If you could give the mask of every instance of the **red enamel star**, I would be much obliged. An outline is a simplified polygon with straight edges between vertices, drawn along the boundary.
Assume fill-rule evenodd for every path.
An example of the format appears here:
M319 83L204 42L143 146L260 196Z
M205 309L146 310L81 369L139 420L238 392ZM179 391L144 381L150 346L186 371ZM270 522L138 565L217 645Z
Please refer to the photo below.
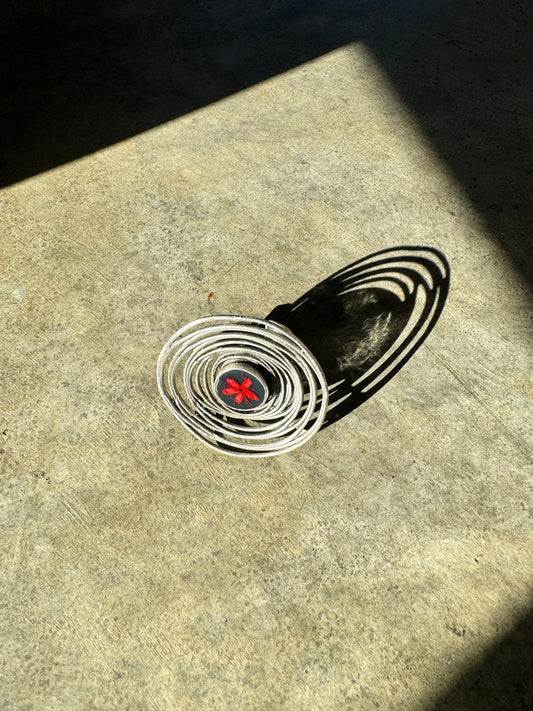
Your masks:
M245 378L241 385L233 378L227 378L226 381L228 387L223 389L222 393L226 395L234 396L234 400L236 404L241 404L244 400L248 406L252 403L248 399L258 401L259 399L256 393L251 390L251 386L253 385L253 380L249 378Z

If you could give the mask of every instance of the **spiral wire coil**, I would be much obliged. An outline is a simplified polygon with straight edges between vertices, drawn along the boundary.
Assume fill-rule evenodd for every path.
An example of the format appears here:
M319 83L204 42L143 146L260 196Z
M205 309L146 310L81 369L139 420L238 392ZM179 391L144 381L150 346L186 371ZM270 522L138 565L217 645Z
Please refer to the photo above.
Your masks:
M320 428L324 420L328 404L328 388L326 379L318 362L309 350L288 328L272 321L240 316L212 316L191 322L176 332L164 346L158 360L157 373L159 390L167 405L179 421L194 435L210 447L236 456L259 457L285 453L303 444ZM216 386L218 377L235 362L243 362L260 369L268 375L271 386L269 396L258 407L246 412L237 411L218 397Z

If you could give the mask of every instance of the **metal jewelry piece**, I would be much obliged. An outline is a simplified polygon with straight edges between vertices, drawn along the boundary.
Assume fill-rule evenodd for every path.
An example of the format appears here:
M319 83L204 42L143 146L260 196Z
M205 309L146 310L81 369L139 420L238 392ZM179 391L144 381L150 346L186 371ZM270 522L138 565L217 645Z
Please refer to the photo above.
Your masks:
M288 328L270 320L240 316L212 316L191 322L176 332L165 345L159 357L157 371L159 390L167 405L179 421L195 436L213 449L237 456L259 457L285 453L303 444L319 430L325 418L328 404L328 385L322 369L313 354Z

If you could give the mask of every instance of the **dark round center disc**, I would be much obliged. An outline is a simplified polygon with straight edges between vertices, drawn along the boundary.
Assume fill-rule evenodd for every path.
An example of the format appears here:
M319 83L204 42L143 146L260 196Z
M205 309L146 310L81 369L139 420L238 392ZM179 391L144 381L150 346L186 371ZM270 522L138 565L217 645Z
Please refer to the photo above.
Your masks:
M216 392L219 399L226 405L237 410L244 411L256 409L264 403L268 396L268 389L267 378L257 369L246 364L235 363L225 367L218 377L216 384Z

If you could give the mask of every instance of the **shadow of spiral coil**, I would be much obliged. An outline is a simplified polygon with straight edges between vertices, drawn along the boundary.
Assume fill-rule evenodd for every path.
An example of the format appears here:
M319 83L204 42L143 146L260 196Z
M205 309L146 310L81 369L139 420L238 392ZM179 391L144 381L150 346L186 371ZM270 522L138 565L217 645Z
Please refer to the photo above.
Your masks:
M258 457L285 453L303 444L319 430L324 420L328 404L327 382L318 361L305 345L286 327L271 321L241 316L212 316L191 322L175 333L165 345L158 360L157 373L159 390L167 405L179 421L195 436L213 449L237 456ZM220 379L239 370L235 364L263 373L268 384L268 396L257 404L247 401L253 407L241 409L245 398L235 399L239 405L226 402L220 394ZM243 385L226 377L227 382L235 383L234 393Z
M384 249L358 260L336 272L304 294L291 304L280 304L266 317L287 327L316 356L328 383L329 406L322 429L338 421L368 400L393 378L421 346L436 324L444 308L450 285L450 267L445 255L433 247L415 246L399 246Z

